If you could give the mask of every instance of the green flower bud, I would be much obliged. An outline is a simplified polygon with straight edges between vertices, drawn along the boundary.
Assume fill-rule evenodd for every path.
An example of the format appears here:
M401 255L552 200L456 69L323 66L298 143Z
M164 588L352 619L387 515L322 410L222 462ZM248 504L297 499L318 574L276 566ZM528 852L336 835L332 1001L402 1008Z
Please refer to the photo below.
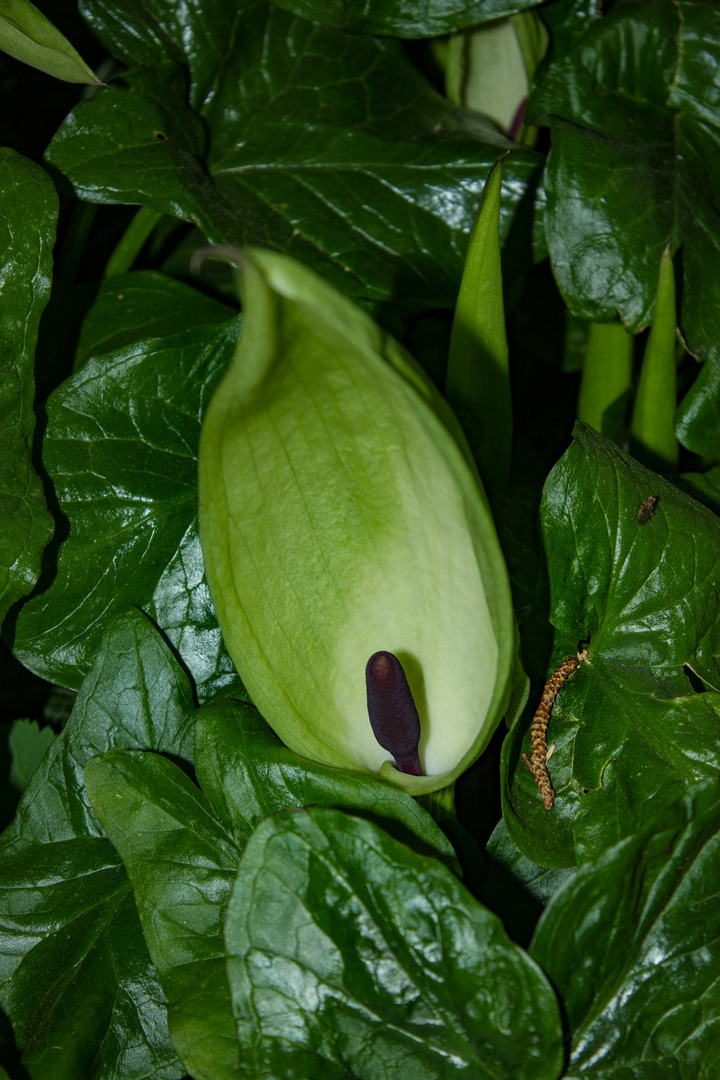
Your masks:
M306 268L278 254L253 250L240 256L245 326L233 360L207 411L202 430L199 466L200 535L208 582L226 646L256 706L287 745L301 755L326 764L377 773L415 795L445 787L483 751L508 705L513 658L514 623L508 578L485 493L453 413L414 361L363 312ZM406 698L410 687L421 735L397 737L409 762L419 760L423 776L400 771L374 732L386 732L393 695ZM371 725L367 704L378 713ZM379 735L389 746L397 736Z

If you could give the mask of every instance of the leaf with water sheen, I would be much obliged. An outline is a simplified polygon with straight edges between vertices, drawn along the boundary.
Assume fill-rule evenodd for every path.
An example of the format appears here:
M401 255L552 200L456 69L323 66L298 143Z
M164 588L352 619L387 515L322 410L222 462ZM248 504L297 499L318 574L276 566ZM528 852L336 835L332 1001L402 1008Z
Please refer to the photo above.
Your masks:
M453 848L431 816L410 796L378 779L361 773L327 767L299 756L288 750L251 704L226 701L208 704L198 712L195 736L195 765L199 781L217 816L244 846L252 832L265 817L286 808L304 809L309 806L332 806L370 817L398 839L434 857L454 860Z
M0 151L0 299L3 305L0 326L0 542L0 624L11 604L31 591L39 574L42 552L53 532L53 523L46 506L42 485L31 460L35 426L34 401L34 355L40 317L49 298L57 213L57 195L49 178L38 166L8 149Z
M409 5L403 0L346 0L329 2L321 0L280 0L279 6L304 18L314 20L352 32L410 38L432 37L471 27L534 6L539 0L468 0L427 0Z
M542 688L535 687L524 721L514 727L504 746L505 822L512 841L534 862L549 866L569 866L586 861L630 833L691 786L720 772L720 592L717 588L720 524L714 514L658 475L646 469L586 425L577 424L573 443L546 481L540 515L550 583L550 618L556 633L546 678L585 642L588 655L561 689L551 713L547 742L557 744L548 766L557 796L553 810L547 812L519 751L530 752L527 725ZM658 497L654 515L641 525L638 509L652 494ZM700 680L708 690L697 693Z
M79 368L92 356L117 350L144 339L167 337L192 328L228 320L234 313L232 309L181 281L156 271L145 270L129 272L101 282L96 298L83 321L77 345L75 367Z
M54 137L47 156L80 197L93 201L138 204L196 223L213 242L276 247L317 270L348 294L381 300L409 295L452 303L458 288L467 239L488 170L500 151L511 149L504 180L501 234L504 238L539 156L509 144L488 122L445 101L411 63L399 41L354 34L307 21L259 0L211 0L181 8L169 0L148 7L122 1L88 0L85 16L110 51L132 67L121 79L77 107Z
M49 680L77 689L88 671L102 635L114 613L128 603L146 610L170 638L193 676L202 697L234 681L237 693L243 693L223 646L205 581L196 523L197 487L197 450L202 416L208 401L231 356L238 333L237 319L190 329L169 337L135 342L112 353L95 356L51 395L47 405L48 423L43 446L43 463L52 481L58 503L59 523L53 554L37 592L18 614L13 650L23 663Z
M263 822L249 841L232 891L225 927L229 977L241 1049L241 1075L299 1077L322 1075L331 1080L352 1076L360 1080L402 1080L448 1078L464 1070L474 1076L512 1076L517 1079L553 1080L560 1075L563 1054L559 1013L551 986L525 953L506 936L498 919L475 901L451 873L437 861L419 856L371 823L334 811L311 809L301 814L280 814Z
M100 821L122 859L131 882L148 949L168 1000L168 1028L184 1065L197 1080L236 1077L238 1055L225 971L221 926L241 851L213 813L204 796L180 768L159 755L128 751L112 751L94 758L85 769L88 793Z
M195 734L195 768L204 792L198 790L179 767L155 754L116 750L96 757L86 766L85 779L94 809L122 859L130 877L148 947L168 1001L168 1023L173 1042L186 1068L199 1080L237 1076L238 1052L226 974L222 929L225 911L240 855L254 827L271 813L283 808L303 809L305 805L336 806L369 816L424 853L441 854L455 865L452 849L433 819L410 797L374 778L321 767L298 757L283 746L251 705L224 701L204 707L197 715Z
M550 120L552 144L544 176L547 203L544 224L555 277L572 312L602 322L618 313L633 332L650 323L654 307L658 265L665 246L682 247L683 286L680 321L691 351L705 358L720 340L720 304L715 284L720 274L720 226L717 213L720 134L717 106L717 54L720 47L720 13L716 5L690 0L619 0L600 18L595 18L550 65L528 107L532 118Z
M720 1066L720 1031L717 1020L720 1010L720 791L717 781L711 781L691 791L648 823L637 835L630 836L581 869L556 893L543 914L530 952L547 973L561 997L572 1038L567 1080L714 1080Z
M146 948L127 876L118 855L98 824L84 787L83 768L90 757L114 747L155 749L187 760L191 756L194 706L189 681L148 619L132 608L117 617L101 645L65 730L56 738L28 786L15 819L0 842L0 1001L11 1023L22 1062L34 1080L80 1077L177 1080L180 1070L167 1030L166 1001Z

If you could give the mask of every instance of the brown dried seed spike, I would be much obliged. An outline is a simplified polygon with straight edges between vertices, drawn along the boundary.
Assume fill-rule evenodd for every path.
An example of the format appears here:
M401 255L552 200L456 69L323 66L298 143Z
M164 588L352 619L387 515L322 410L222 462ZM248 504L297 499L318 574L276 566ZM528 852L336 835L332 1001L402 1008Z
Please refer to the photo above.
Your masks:
M647 523L654 514L659 497L656 495L650 495L640 506L636 515L639 526Z
M523 752L522 757L534 778L546 809L552 809L555 795L547 766L547 731L552 707L559 691L571 673L578 667L580 661L588 654L584 651L576 657L567 658L546 683L537 709L534 715L530 731L532 752L530 758Z

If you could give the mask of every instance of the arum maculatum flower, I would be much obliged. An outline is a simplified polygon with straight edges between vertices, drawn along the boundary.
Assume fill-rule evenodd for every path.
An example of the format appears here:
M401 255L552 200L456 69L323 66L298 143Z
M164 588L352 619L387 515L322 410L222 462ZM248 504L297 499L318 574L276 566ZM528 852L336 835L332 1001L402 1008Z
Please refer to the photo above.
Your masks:
M200 534L208 582L226 647L257 708L291 750L321 763L378 774L415 795L444 787L469 766L484 749L508 705L514 652L514 622L507 574L484 489L453 413L413 359L365 314L308 269L281 255L254 250L234 255L241 269L244 327L231 365L212 400L203 423L199 465Z

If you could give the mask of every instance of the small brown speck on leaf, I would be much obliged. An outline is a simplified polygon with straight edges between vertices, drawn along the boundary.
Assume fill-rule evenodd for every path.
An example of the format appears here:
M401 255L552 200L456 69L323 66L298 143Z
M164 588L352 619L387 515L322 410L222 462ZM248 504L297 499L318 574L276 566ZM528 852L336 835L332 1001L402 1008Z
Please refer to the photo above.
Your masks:
M639 526L647 523L654 514L659 497L656 495L650 495L641 505L638 510L636 516Z

